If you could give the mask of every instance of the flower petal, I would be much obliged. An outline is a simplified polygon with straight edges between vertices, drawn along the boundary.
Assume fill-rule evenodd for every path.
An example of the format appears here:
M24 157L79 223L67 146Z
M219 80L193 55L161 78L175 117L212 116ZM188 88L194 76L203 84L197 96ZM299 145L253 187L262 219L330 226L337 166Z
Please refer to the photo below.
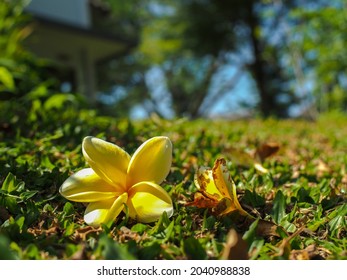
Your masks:
M134 219L136 219L140 222L148 223L153 222L159 219L163 212L167 212L168 216L171 217L173 213L173 208L172 201L169 195L163 188L156 184L151 182L140 182L130 188L129 193L128 207L129 209L129 216Z
M165 179L168 174L170 170L172 159L172 144L169 138L162 136L158 136L150 139L143 143L136 151L132 157L129 164L127 173L127 186L131 186L137 183L144 181L150 181L159 184Z
M130 160L130 155L116 145L100 139L93 137L89 136L84 138L82 145L83 154L86 160L93 170L104 180L111 184L117 185L125 187L126 177L127 168Z
M98 226L103 223L107 223L116 219L119 214L123 209L128 197L127 193L124 193L115 199L114 198L90 203L85 210L84 219L87 224L94 226Z
M115 221L115 220L120 213L124 208L124 206L127 202L128 198L128 194L126 193L124 193L118 197L114 202L110 208L105 218L104 223L107 223L111 221Z
M91 202L95 201L108 199L120 195L121 189L109 184L103 180L90 168L86 168L79 171L74 174L67 179L62 185L59 190L62 196L70 200L80 202Z

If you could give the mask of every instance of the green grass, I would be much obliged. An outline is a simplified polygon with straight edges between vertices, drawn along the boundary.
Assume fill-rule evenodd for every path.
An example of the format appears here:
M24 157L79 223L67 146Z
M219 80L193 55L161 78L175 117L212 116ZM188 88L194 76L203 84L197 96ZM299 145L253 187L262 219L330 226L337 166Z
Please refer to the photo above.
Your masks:
M184 119L169 121L154 118L144 121L132 121L98 116L94 111L77 111L70 106L62 111L49 107L49 112L39 111L33 107L27 115L14 114L0 125L0 259L219 259L223 258L278 259L347 259L346 219L347 213L347 118L339 115L324 116L316 122L288 120L242 120L238 121L216 120L204 120L188 121ZM92 228L83 222L84 204L66 201L57 191L67 177L86 166L81 150L82 139L88 135L97 136L121 146L131 154L144 140L157 135L167 135L174 144L172 169L163 186L170 194L174 203L174 215L169 218L164 214L157 223L141 224L122 214L114 225ZM278 143L281 149L273 156L265 160L263 164L270 172L262 175L251 166L240 166L230 161L228 167L237 187L240 202L244 209L258 219L246 221L236 213L225 217L215 217L208 210L185 205L192 200L196 188L193 181L198 166L212 166L216 158L223 157L230 160L230 148L249 150L269 141Z

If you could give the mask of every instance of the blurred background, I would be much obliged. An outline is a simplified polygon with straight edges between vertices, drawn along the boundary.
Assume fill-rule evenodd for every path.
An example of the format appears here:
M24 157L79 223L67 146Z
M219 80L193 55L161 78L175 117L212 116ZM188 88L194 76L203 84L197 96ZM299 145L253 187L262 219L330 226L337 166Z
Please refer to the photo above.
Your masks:
M334 111L347 112L347 0L272 0L255 1L251 0L124 0L1 0L0 5L0 86L1 118L6 120L7 112L26 110L32 113L44 109L49 110L72 103L78 108L83 107L94 108L103 114L115 117L146 118L153 114L166 118L231 118L250 117L303 118L314 119L321 113Z

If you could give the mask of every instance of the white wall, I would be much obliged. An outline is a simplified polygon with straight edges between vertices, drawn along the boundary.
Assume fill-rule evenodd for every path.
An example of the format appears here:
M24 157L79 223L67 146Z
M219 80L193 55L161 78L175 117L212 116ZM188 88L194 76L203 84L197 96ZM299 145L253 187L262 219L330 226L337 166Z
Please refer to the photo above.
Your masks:
M68 24L86 28L90 27L90 16L89 9L88 0L31 0L30 4L27 6L26 10L31 13L45 18L57 21Z

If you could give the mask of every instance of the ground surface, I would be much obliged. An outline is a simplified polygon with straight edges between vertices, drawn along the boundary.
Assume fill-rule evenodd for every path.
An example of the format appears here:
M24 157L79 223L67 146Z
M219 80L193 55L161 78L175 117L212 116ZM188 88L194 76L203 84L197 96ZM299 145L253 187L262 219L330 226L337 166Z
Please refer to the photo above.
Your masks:
M251 120L229 121L225 120L167 121L155 117L146 121L117 120L105 117L99 117L91 111L74 112L68 110L60 115L31 115L24 121L14 117L0 126L0 253L0 258L7 259L236 259L347 259L346 217L347 213L347 119L337 115L322 117L316 122L301 121ZM116 223L108 227L93 228L83 222L84 204L66 201L58 192L59 187L67 177L86 166L81 150L81 140L88 135L96 136L117 144L132 154L143 141L153 136L164 135L169 136L174 146L171 172L163 185L174 201L174 214L170 219L164 214L158 222L150 224L140 224L123 214ZM228 161L228 168L237 187L238 197L243 208L256 219L246 219L236 213L224 217L215 216L207 209L188 206L197 190L193 180L196 170L201 166L212 167L215 160L223 156ZM263 145L280 148L270 156L270 152L259 156ZM255 168L256 160L249 156L245 152L261 159L262 167L268 169L267 173Z

